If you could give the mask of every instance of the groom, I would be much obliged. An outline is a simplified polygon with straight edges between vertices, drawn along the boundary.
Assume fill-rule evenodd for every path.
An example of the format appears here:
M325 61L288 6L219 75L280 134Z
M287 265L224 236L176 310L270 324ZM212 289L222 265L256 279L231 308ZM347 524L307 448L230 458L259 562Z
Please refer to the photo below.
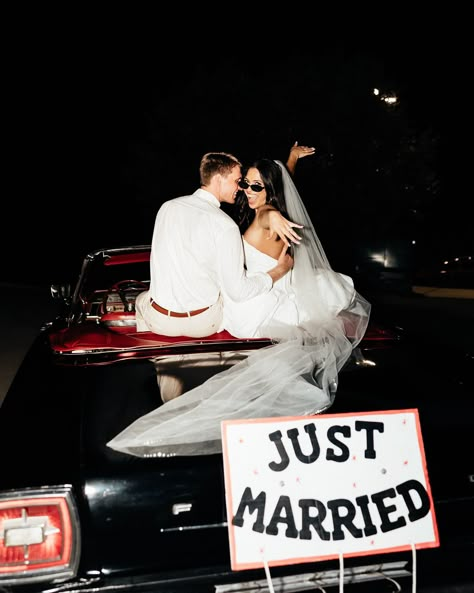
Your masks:
M157 214L152 238L150 266L151 280L149 289L138 296L136 302L137 331L151 331L158 334L173 336L206 337L222 330L223 317L221 291L225 291L234 301L241 302L270 291L274 283L285 275L293 267L293 258L283 251L276 266L268 271L247 276L244 266L244 255L242 241L238 225L220 207L223 202L234 204L241 173L241 164L235 156L223 152L205 153L200 162L200 187L191 195L171 199L163 204ZM295 240L289 231L288 240Z

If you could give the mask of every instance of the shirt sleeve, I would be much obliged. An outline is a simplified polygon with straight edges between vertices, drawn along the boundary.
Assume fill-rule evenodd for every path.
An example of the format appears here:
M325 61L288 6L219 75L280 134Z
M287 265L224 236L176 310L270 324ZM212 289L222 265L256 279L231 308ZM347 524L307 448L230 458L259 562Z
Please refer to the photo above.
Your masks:
M273 284L272 278L265 272L258 272L248 276L244 267L244 253L241 235L237 226L235 229L226 229L221 235L217 241L217 250L218 274L221 285L226 294L233 300L237 302L245 301L254 297L268 292L272 288Z

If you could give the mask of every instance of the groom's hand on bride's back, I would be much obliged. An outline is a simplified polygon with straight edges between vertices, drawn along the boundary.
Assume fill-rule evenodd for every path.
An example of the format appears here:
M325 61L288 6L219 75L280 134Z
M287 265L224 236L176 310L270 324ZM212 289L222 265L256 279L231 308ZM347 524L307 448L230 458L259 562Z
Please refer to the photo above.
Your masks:
M294 261L293 257L288 253L288 245L284 243L282 245L282 249L279 256L277 265L273 268L267 272L271 276L273 283L274 283L285 275L293 267Z
M293 251L291 246L283 245L281 252L278 259L278 265L281 265L288 271L293 267L294 263L294 259L292 255L292 251Z

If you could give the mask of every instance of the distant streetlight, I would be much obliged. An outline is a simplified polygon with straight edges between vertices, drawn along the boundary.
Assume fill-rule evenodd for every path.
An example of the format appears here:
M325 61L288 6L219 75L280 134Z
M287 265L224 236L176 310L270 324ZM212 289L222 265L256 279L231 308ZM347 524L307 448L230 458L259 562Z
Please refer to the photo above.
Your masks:
M381 93L381 92L378 88L374 88L372 93L376 96L379 96L380 100L384 101L385 103L389 105L394 105L399 103L397 95L393 92L387 92Z

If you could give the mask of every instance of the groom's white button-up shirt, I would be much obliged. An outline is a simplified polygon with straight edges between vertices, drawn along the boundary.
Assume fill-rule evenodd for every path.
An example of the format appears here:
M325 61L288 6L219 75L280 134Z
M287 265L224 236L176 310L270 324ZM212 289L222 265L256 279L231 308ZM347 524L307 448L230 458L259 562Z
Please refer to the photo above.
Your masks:
M164 203L157 213L152 240L150 297L161 306L177 312L194 310L212 305L216 302L222 290L235 301L244 301L269 291L273 284L270 275L262 271L247 277L244 267L244 255L241 235L237 224L220 207L220 203L214 195L204 189L198 189L192 195L175 198Z

